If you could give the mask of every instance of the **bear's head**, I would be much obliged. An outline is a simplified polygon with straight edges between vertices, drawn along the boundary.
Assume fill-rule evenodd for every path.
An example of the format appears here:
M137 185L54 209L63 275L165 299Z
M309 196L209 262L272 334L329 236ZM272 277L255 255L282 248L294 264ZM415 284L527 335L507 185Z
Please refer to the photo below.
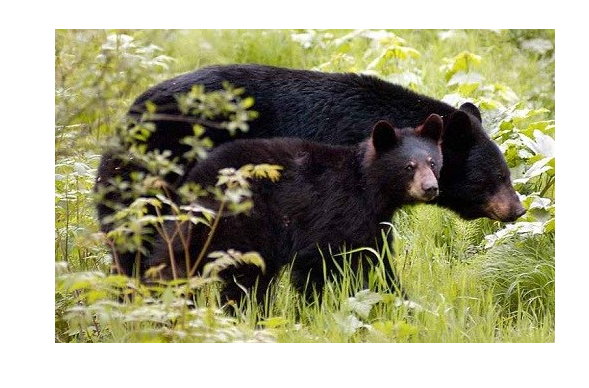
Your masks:
M370 187L378 193L377 197L393 206L397 206L408 203L433 201L439 194L438 180L442 164L441 141L443 130L443 120L438 114L431 114L423 124L416 128L395 129L388 121L380 121L373 126L372 134L365 148L363 163Z
M443 154L444 162L440 182L441 193L438 199L438 204L450 208L466 219L474 219L480 217L487 217L501 221L514 221L526 212L511 183L510 172L503 156L499 148L487 135L482 126L481 114L477 107L470 103L465 103L457 110L444 118L445 126L443 138Z

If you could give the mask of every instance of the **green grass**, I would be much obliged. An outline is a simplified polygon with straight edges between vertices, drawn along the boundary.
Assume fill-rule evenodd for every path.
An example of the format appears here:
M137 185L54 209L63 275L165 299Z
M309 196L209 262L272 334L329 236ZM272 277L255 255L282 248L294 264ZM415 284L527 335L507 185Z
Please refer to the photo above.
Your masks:
M383 247L383 260L393 260L411 303L403 304L382 289L374 275L370 293L366 292L346 266L341 280L326 287L321 303L305 304L289 283L287 273L276 280L267 302L259 306L248 302L232 316L218 310L218 294L214 283L194 292L195 309L186 307L178 289L167 287L149 291L132 280L109 276L110 255L97 225L91 191L103 141L110 137L132 100L146 88L166 78L210 64L227 63L259 63L298 68L313 68L329 62L338 54L347 54L351 61L330 66L328 70L362 71L374 58L365 56L371 46L367 39L355 39L338 48L316 44L307 49L290 38L292 34L306 31L216 30L170 31L136 31L118 31L133 36L135 46L108 53L101 46L112 31L56 31L56 222L55 255L56 269L55 342L234 341L325 342L555 342L555 291L554 232L527 238L511 238L485 250L485 236L499 230L503 225L486 219L466 221L443 209L426 205L405 208L392 219L395 230L394 247ZM554 43L554 31L458 31L443 41L436 31L394 31L422 55L398 62L399 69L419 73L422 82L413 88L440 99L449 92L441 65L464 50L483 57L475 70L484 76L485 84L499 83L510 87L528 107L549 109L548 118L554 118L554 57L521 49L521 42L538 37ZM135 287L133 302L119 303L121 292ZM151 55L139 50L150 42L164 49ZM163 68L154 58L162 53L175 59ZM352 31L329 31L338 38ZM102 62L96 59L101 52L108 59Z

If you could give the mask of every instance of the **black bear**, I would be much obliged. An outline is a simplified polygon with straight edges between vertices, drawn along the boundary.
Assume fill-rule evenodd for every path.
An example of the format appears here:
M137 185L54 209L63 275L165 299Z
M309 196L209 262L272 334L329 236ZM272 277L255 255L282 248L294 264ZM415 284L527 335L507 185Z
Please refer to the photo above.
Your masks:
M445 128L442 148L444 163L439 182L441 192L436 203L452 210L467 219L486 217L502 221L513 221L526 212L511 184L509 170L498 147L483 130L480 112L473 104L467 103L456 109L438 100L411 91L372 76L348 73L326 73L314 71L288 69L259 65L228 65L208 67L170 79L149 89L134 102L128 116L137 119L146 112L148 101L156 105L161 117L153 122L155 130L145 143L148 150L169 150L188 171L191 167L183 155L189 147L180 143L182 139L193 134L191 117L182 116L178 107L177 96L188 92L195 84L203 85L206 91L223 89L223 82L228 81L236 87L242 87L255 101L253 108L260 116L250 122L248 131L236 137L249 138L297 137L334 145L353 145L366 138L375 122L382 120L393 122L399 127L416 127L432 114L439 114L443 119ZM129 204L132 198L122 198L122 192L112 185L113 178L120 176L124 182L133 172L141 169L139 165L126 162L112 153L104 153L100 164L96 188L111 190L97 206L102 230L109 231L112 227L106 217L114 212L110 203ZM226 132L208 128L206 133L217 145L232 139ZM122 272L131 274L135 255L131 253L119 257ZM164 177L172 186L181 184L182 177L172 173Z
M254 180L251 184L253 207L249 214L227 215L221 218L206 252L234 250L243 252L258 251L265 261L265 274L252 264L226 268L219 274L225 283L222 295L226 300L238 300L243 294L242 287L250 288L258 281L258 292L263 294L271 280L283 266L293 261L292 282L299 291L321 290L325 277L321 251L325 256L325 268L331 276L335 273L335 264L329 257L330 248L335 252L344 246L348 250L366 246L379 248L378 240L381 236L381 222L390 220L394 211L404 204L432 201L439 193L438 178L442 166L441 143L443 124L440 116L433 114L418 128L394 129L386 120L376 123L369 138L355 146L333 146L294 138L250 139L237 140L220 146L212 151L204 161L198 163L187 175L185 181L197 183L204 187L216 185L219 170L225 168L237 168L247 164L274 164L283 166L281 178L274 182L268 179ZM197 226L183 229L183 237L175 237L172 243L161 238L155 242L152 254L147 261L148 266L168 265L163 271L164 277L171 278L173 266L178 277L186 277L185 247L188 247L191 268L202 250L210 228ZM394 272L389 265L386 269L388 282L395 282ZM168 226L171 235L179 236L177 224ZM352 268L357 268L358 258L352 256ZM170 258L178 258L171 266ZM388 283L391 289L398 285Z

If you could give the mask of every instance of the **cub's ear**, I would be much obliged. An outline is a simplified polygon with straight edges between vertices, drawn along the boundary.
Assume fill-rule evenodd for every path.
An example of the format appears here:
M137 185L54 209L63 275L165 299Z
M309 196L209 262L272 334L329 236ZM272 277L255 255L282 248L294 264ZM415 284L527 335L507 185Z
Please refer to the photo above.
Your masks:
M382 120L382 121L377 122L373 128L371 137L374 148L377 152L385 152L393 148L398 142L397 135L394 128L392 124L387 121Z
M435 114L431 114L425 121L421 126L417 127L416 131L415 131L418 136L429 138L439 143L442 141L442 136L444 128L444 124L442 119L440 115Z
M476 139L476 131L471 122L470 116L461 110L457 110L449 115L446 121L443 133L443 143L445 147L451 148L457 150L470 148Z
M469 102L465 103L459 107L459 110L466 112L478 119L478 121L482 123L482 119L480 111L475 105Z

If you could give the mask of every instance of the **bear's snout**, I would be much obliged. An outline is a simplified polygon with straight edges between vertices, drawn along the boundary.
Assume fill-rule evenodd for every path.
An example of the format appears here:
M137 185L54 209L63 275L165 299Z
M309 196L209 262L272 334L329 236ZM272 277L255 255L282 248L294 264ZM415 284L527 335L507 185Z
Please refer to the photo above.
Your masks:
M504 222L513 222L526 213L526 210L519 199L515 191L511 185L505 185L500 188L500 190L489 199L486 205L485 209L489 218Z
M422 185L422 189L424 193L424 197L428 198L428 201L437 197L439 193L439 189L437 183L438 182L434 183L436 184Z
M439 195L439 188L437 179L429 167L422 166L418 166L415 174L409 188L409 194L414 200L426 202L433 200Z

